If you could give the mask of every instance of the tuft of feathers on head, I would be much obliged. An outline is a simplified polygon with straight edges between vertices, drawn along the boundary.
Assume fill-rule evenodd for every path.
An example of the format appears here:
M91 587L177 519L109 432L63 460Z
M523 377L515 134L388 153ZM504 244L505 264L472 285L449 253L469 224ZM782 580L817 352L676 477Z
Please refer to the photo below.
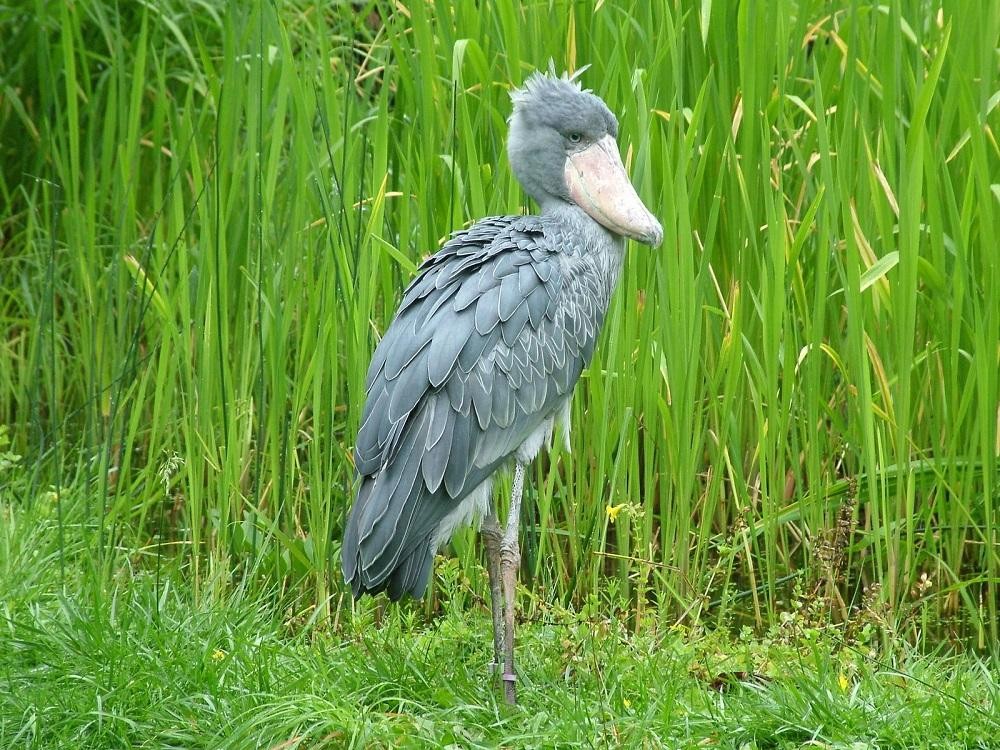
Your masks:
M572 74L568 73L557 75L551 62L548 73L540 72L531 73L520 88L512 91L513 110L509 119L513 129L518 122L522 126L540 125L562 132L566 127L593 133L598 138L600 130L617 137L617 119L602 99L581 85L579 78L589 65L582 67Z
M591 93L590 89L583 88L579 78L591 65L584 65L571 74L567 71L559 75L556 71L554 63L551 59L547 73L537 71L531 74L524 82L521 87L513 90L510 95L515 108L552 96L565 95L569 93Z

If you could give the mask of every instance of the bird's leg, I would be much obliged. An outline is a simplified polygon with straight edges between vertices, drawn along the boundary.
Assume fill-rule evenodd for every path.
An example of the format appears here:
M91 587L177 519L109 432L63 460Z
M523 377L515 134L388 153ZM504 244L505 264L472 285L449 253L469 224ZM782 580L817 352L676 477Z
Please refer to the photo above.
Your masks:
M515 466L510 507L503 536L501 541L500 558L501 578L504 601L504 667L502 677L506 702L513 705L516 701L516 678L514 664L515 598L517 575L520 562L520 555L518 538L520 509L524 477L524 466L518 461Z
M502 532L491 504L483 521L481 530L486 550L491 602L494 648L494 659L491 665L491 673L499 673L503 666L502 605L503 607L501 576L501 538Z

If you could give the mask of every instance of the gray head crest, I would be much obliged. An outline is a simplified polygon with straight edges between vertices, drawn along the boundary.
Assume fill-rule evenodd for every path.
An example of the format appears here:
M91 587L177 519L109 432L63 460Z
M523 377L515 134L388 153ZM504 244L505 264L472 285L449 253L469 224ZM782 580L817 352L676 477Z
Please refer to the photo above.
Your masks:
M515 110L523 106L541 102L551 97L564 97L575 94L584 93L591 93L590 89L584 89L579 79L590 66L589 64L583 66L571 74L567 71L559 75L556 71L554 62L550 60L547 74L536 70L524 82L520 88L514 89L511 93L511 97Z

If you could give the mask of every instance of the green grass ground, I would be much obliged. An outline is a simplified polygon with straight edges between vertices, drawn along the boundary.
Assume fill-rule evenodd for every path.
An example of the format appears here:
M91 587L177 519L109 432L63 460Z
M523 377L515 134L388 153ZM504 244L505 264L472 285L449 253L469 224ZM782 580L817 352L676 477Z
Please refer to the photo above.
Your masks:
M921 654L901 641L883 647L859 630L847 639L843 628L817 624L805 613L789 617L760 636L744 632L689 630L664 613L650 612L638 623L623 611L553 609L519 627L520 704L509 708L490 680L491 637L488 609L450 607L428 622L417 607L338 609L338 622L329 628L289 606L280 592L236 585L211 602L199 601L186 577L166 563L160 573L133 569L134 554L118 556L111 580L100 586L86 570L92 565L75 529L60 549L54 515L3 503L0 554L0 746L7 748L334 748L420 747L853 748L1000 748L1000 669L995 661L973 655Z

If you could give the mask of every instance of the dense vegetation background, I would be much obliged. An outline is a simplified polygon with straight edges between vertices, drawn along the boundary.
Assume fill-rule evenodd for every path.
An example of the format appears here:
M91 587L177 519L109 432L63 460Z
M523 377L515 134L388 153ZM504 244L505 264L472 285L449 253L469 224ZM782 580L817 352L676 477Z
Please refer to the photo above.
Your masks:
M1000 252L1000 57L1000 4L936 0L723 2L307 2L32 0L0 7L0 695L0 742L9 747L309 746L558 744L767 746L987 746L995 740L1000 588ZM339 540L352 489L351 455L369 357L416 265L452 232L485 215L532 210L505 163L509 91L551 60L559 70L589 66L582 79L621 116L620 146L637 188L666 229L662 249L632 247L595 359L574 400L572 454L557 450L531 468L524 525L522 685L527 714L503 714L478 673L489 647L485 575L473 531L455 538L424 602L388 609L380 599L352 604L339 575ZM955 661L916 655L972 647Z
M635 634L659 625L683 629L835 628L857 642L956 644L994 652L1000 628L1000 254L995 241L1000 229L1000 3L893 2L433 2L34 2L0 8L0 612L7 623L39 617L41 603L87 596L102 613L129 587L150 584L142 605L160 613L171 585L191 590L184 606L218 606L248 592L269 601L287 627L339 631L383 615L381 601L352 604L339 575L339 538L351 496L352 452L370 354L417 264L452 232L485 215L533 210L509 172L504 150L510 90L537 68L586 69L582 79L621 116L620 146L641 195L666 228L662 249L632 248L593 364L574 399L572 454L557 450L531 469L524 526L524 616L539 621L569 613L610 618ZM389 615L407 618L478 610L488 589L474 532L456 537L425 601Z
M552 58L559 69L590 65L583 78L622 116L621 144L641 193L667 229L662 250L633 248L595 361L574 404L573 454L540 461L531 476L526 570L540 601L579 605L594 594L640 610L648 601L688 621L742 617L762 626L788 605L793 582L822 592L834 618L847 619L868 591L892 626L916 628L925 617L984 643L998 636L998 365L1000 332L998 226L998 6L898 1L882 6L859 3L530 3L526 5L414 2L402 4L28 3L6 10L1 114L3 257L0 423L31 481L12 491L14 468L3 468L7 502L52 504L61 536L60 561L77 552L111 578L126 558L139 569L180 562L199 591L221 591L248 577L278 584L308 606L341 607L338 541L352 482L351 452L369 355L415 265L450 233L485 215L530 210L504 159L509 89ZM485 592L472 533L453 544L458 561L441 567Z

